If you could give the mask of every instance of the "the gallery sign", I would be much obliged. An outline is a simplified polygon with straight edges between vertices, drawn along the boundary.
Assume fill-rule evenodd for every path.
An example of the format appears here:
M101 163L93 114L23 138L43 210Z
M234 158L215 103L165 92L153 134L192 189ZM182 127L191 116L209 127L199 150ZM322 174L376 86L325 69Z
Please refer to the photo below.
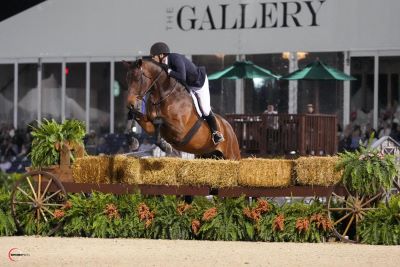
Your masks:
M199 2L192 4L187 4L175 7L170 7L166 9L167 17L167 30L178 29L182 31L197 31L238 30L264 29L275 28L306 27L318 27L320 24L320 12L327 0L319 0L317 1L263 1L247 3L221 3L223 2L204 5Z

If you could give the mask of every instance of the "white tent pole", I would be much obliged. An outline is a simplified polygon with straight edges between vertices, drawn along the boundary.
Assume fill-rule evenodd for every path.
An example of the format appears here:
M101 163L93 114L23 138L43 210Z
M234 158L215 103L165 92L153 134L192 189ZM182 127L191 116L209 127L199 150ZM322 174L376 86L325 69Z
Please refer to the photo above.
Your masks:
M298 102L297 104L298 92L298 84L297 80L289 80L289 97L288 102L289 100L288 107L288 113L291 114L297 114L297 110ZM296 70L298 69L298 67L297 52L290 52L289 55L289 73L291 73Z
M42 109L41 102L42 84L42 65L41 58L38 59L37 72L37 119L40 124L41 120L41 107Z
M238 114L244 114L245 110L245 103L244 84L244 80L242 79L237 79L235 83L235 113ZM244 61L245 59L245 55L237 55L236 58L237 61Z
M65 120L66 96L66 65L65 58L64 58L62 63L61 72L61 122L64 122Z
M16 61L14 64L14 95L13 100L14 104L13 111L13 124L15 129L17 129L18 125L18 91L19 81L18 68L18 64Z
M86 63L86 78L85 97L85 110L86 130L88 134L90 130L90 76L90 62L89 59Z
M115 64L114 60L111 60L110 65L110 133L114 133L114 87L115 69Z
M343 86L343 129L349 124L350 120L350 81L344 81ZM344 73L350 75L350 61L351 57L349 52L345 52L344 55Z
M379 93L378 95L379 76L379 57L380 56L376 55L374 57L374 90L373 113L373 125L374 129L377 129L378 125L378 108L379 110L378 101Z

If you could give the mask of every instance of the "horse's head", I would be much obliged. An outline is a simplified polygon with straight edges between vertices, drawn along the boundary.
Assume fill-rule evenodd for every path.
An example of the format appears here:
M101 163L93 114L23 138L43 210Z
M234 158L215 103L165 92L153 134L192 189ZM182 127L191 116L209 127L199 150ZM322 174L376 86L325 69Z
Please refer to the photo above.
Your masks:
M128 69L127 72L126 80L128 88L128 95L127 102L128 108L133 109L140 112L140 107L141 101L145 95L147 89L150 85L151 81L144 76L143 65L143 61L144 60L140 59L133 62L123 62L125 66Z
M144 97L152 91L156 83L161 76L162 68L156 63L151 60L145 60L139 59L135 61L130 63L124 61L124 65L128 68L127 76L128 96L127 102L128 108L133 109L140 112L140 104Z

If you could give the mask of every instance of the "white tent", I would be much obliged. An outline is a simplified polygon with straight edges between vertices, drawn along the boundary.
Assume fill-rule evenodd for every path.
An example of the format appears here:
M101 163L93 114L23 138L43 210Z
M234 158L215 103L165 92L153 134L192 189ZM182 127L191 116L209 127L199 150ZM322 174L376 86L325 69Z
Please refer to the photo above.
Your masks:
M0 120L7 120L5 119L12 115L10 113L14 112L12 111L13 107L13 103L5 97L4 96L0 94Z
M52 75L46 79L42 80L42 88L41 92L42 110L43 116L46 117L61 118L61 89L53 75ZM32 120L36 119L38 98L38 92L37 88L31 88L19 102L18 104L19 108L28 113L32 114L30 119ZM85 120L85 109L74 99L66 95L65 103L67 113L65 115L66 118L72 118L81 120ZM93 121L97 120L99 118L106 118L107 121L109 117L108 113L95 108L90 108L90 120Z
M400 1L396 0L377 1L373 0L323 1L311 1L314 15L304 1L276 1L276 7L254 0L217 1L213 0L193 1L172 0L168 1L152 0L143 1L137 0L48 0L0 23L0 58L92 57L123 56L134 56L148 54L150 45L154 42L162 40L170 44L173 49L182 53L200 55L223 53L234 54L280 53L284 51L344 51L400 49L400 35L395 33L400 25ZM289 14L285 14L284 3L288 4ZM290 12L296 9L298 4L301 8L294 15ZM299 26L295 25L292 15L296 17ZM285 18L288 25L283 25ZM223 4L226 8L224 13Z

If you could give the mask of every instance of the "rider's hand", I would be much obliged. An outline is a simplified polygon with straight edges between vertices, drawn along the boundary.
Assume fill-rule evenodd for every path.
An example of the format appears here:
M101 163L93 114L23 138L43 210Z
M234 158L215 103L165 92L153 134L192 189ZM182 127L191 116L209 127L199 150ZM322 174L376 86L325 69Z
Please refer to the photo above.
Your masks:
M128 112L127 116L127 120L133 120L135 117L135 111L134 113L133 109L130 109Z
M168 70L168 65L162 63L161 66L165 72L169 73Z

